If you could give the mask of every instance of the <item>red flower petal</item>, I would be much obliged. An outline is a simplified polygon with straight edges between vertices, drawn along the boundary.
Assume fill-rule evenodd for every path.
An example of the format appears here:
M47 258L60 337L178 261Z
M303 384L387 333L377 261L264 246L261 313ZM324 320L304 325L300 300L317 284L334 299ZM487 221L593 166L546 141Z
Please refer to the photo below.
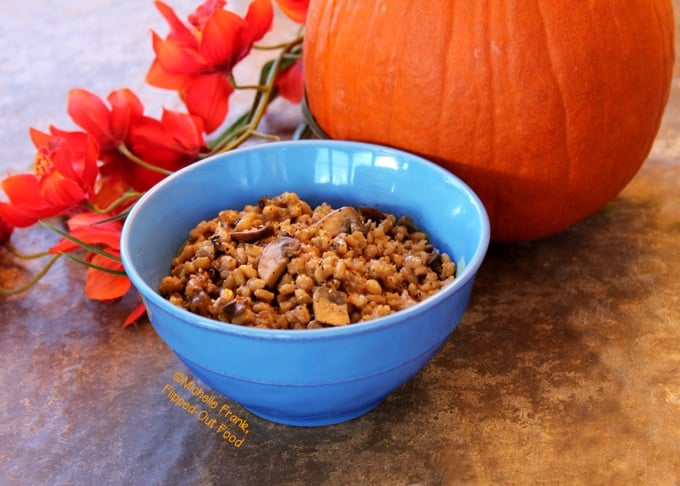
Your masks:
M97 161L99 157L99 147L93 136L83 132L68 132L51 127L51 136L45 145L38 147L40 157L36 159L35 171L41 181L46 177L56 176L74 180L81 186L87 197L93 194L95 181L98 174Z
M163 40L155 36L153 46L158 60L163 70L170 75L178 75L197 74L207 69L207 63L195 48L188 48L170 40Z
M207 76L202 76L194 81L185 92L185 103L190 113L197 116L203 120L205 132L209 134L215 131L223 122L228 112L229 102L229 97L234 90L226 77L220 73Z
M44 146L48 145L49 142L52 136L48 133L43 132L31 127L29 130L29 134L32 141L35 147L39 149Z
M120 221L106 221L108 216L87 212L73 216L67 222L70 236L88 245L99 245L115 251L119 250L120 246L120 234L122 230L122 225ZM49 249L50 253L64 253L74 251L82 247L69 239L63 238L56 244Z
M273 8L270 0L256 0L251 3L244 19L230 11L222 10L215 10L205 24L200 45L200 52L210 66L226 74L230 74L236 63L245 57L250 51L254 42L262 38L271 28L273 20Z
M200 53L210 66L227 74L231 72L234 64L241 55L242 51L250 49L251 45L241 45L241 32L246 30L248 26L245 20L233 12L222 10L216 10L209 18L205 25L200 44Z
M196 158L201 150L205 147L205 141L203 135L203 121L198 117L175 111L164 109L162 117L162 123L173 136L178 145L182 147L187 155L191 158Z
M248 28L250 33L250 41L251 43L261 39L271 29L273 21L273 7L270 0L254 0L250 5L247 13L245 19L248 24Z
M79 229L69 232L69 235L81 241L86 244L93 245L104 245L117 250L120 245L120 233L115 233L106 230L88 229ZM66 253L78 250L81 246L70 240L66 239L62 239L50 248L49 252L54 254L61 253Z
M59 213L64 208L60 207L54 207L47 204L42 197L38 180L34 174L18 174L6 177L0 184L3 190L9 199L9 203L4 202L0 202L0 217L4 218L8 223L15 227L25 227L30 226L42 218L53 216Z
M67 112L74 122L94 137L99 144L102 150L109 150L117 145L111 126L109 117L110 113L103 101L97 96L83 89L73 89L69 91L68 98Z
M41 192L46 203L55 208L67 208L77 204L86 199L86 194L77 182L73 180L60 177L46 177L41 182Z
M101 230L106 230L120 234L122 227L122 222L115 220L110 220L109 216L90 212L83 212L70 217L67 222L67 225L71 231L79 229L94 227Z
M305 24L309 4L309 0L276 0L281 10L293 21L301 24Z
M4 202L0 202L0 217L14 227L26 227L30 226L42 218L52 216L58 213L58 209L53 208L46 204L42 198L40 192L38 180L34 174L18 174L6 177L0 184L3 190L9 199L9 203Z
M89 268L87 274L85 289L85 293L88 298L98 300L112 300L123 296L131 289L131 281L125 276L114 275L94 268ZM100 255L94 254L91 260L91 264L114 270L123 270L122 264Z
M29 211L22 207L15 206L4 202L0 202L0 217L12 226L22 228L31 226L43 217L51 216L52 214L39 215L34 211Z
M153 62L146 76L146 81L149 85L164 89L177 90L181 90L193 79L193 75L171 75L166 72L157 57Z
M185 46L189 46L197 47L198 44L194 35L189 28L182 23L175 13L173 9L166 4L160 1L156 1L155 4L157 8L169 25L171 30L168 39Z
M99 146L94 138L89 134L82 132L61 132L54 128L51 129L55 134L52 139L55 149L51 155L54 163L54 170L65 177L85 183L86 186L91 187L97 174L96 170L99 153Z
M124 322L124 326L126 327L134 323L146 313L146 308L144 304L145 303L141 303L129 314Z
M143 116L144 109L143 105L137 96L130 89L119 89L111 92L107 98L111 106L110 121L110 127L113 139L119 144L124 142L127 138L129 129L132 123Z
M276 81L276 85L281 96L293 103L299 103L302 101L304 94L304 80L303 63L299 60L294 63L294 64L284 71L279 74Z
M164 169L173 170L177 168L177 161L183 154L181 148L174 139L173 135L161 121L150 117L144 117L136 123L131 132L131 147L133 152L148 163L153 164Z
M6 177L0 184L0 185L12 204L18 206L24 206L28 209L43 209L47 207L40 195L39 183L37 177L33 174L17 174Z
M130 173L126 164L117 162L113 163L106 163L100 169L100 177L98 181L98 188L95 196L91 199L91 203L98 208L107 208L115 202L129 190L132 185ZM120 211L126 208L129 204L124 204L123 206L119 206L116 212Z

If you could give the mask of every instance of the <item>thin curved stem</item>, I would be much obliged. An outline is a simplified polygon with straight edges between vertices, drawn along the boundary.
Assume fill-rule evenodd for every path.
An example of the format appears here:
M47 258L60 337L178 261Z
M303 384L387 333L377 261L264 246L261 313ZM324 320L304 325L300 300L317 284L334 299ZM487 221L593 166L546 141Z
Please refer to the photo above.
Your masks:
M103 272L122 277L127 276L126 272L120 270L116 270L92 263L68 253L63 253L64 256L73 261L80 264L90 268L98 270Z
M291 41L284 42L279 44L277 44L270 46L256 44L252 46L254 49L263 50L275 50L284 49L288 48L291 44L297 44L301 43L304 37L303 33L299 33L297 37ZM299 30L303 30L302 28Z
M159 173L164 175L168 175L172 174L172 171L150 164L142 159L138 157L134 154L123 144L118 146L118 150L130 160L135 163L148 170Z
M41 220L40 223L45 227L56 233L60 236L70 241L84 249L109 259L115 262L120 263L121 259L118 257L109 253L102 249L97 246L89 244L53 226L48 224Z
M88 207L94 212L98 214L107 214L116 209L125 203L133 199L137 199L144 194L138 192L132 191L128 191L108 206L104 208L100 208L94 205L88 204Z
M213 148L212 153L222 152L234 149L242 144L250 137L257 135L256 129L265 113L267 107L274 98L274 88L277 77L280 72L282 64L289 59L287 58L292 50L299 46L304 37L300 36L294 40L284 45L284 48L274 61L268 71L264 85L265 89L260 92L260 97L256 101L242 129L237 130L232 133L230 137L223 140Z
M266 90L266 87L258 85L240 85L235 82L231 85L237 90L251 90L263 92Z
M237 147L247 139L251 137L254 137L266 140L275 141L279 141L282 139L276 135L268 134L261 132L248 128L244 133L242 137L240 137L230 144L227 145L222 148L221 151L228 151L233 149Z
M27 260L40 258L48 255L51 253L47 250L41 251L36 253L28 254L22 252L15 247L10 241L5 244L6 249L13 255L19 258Z
M250 132L252 137L253 136L261 139L273 141L280 141L281 137L277 135L274 134L270 134L254 130Z
M228 77L230 83L234 89L243 90L253 90L257 91L262 92L266 90L266 86L261 85L257 84L251 85L239 85L232 73Z
M36 284L49 270L54 264L61 256L60 254L54 254L47 263L29 282L22 286L17 288L11 289L0 288L0 295L5 297L15 295L17 295L26 291Z

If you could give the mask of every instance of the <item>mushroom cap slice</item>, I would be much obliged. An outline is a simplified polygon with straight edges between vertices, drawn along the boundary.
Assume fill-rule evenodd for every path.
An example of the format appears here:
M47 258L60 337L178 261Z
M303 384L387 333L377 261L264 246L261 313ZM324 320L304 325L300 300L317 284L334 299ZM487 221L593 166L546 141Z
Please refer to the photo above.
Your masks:
M267 224L258 227L240 231L233 231L230 233L231 239L244 242L254 242L265 238L272 235L274 232L274 226Z
M336 236L341 233L351 233L355 231L360 231L365 232L365 227L363 218L359 212L354 208L350 206L344 206L329 213L316 223L317 227L327 232L331 238Z
M282 236L267 244L263 250L258 263L258 274L268 288L273 288L278 280L285 271L290 258L295 255L300 251L301 245L300 241L295 238L286 236Z
M332 289L325 286L321 286L314 291L313 296L313 304L314 318L318 321L322 323L335 326L346 325L350 323L350 319L347 306L347 296L344 292Z

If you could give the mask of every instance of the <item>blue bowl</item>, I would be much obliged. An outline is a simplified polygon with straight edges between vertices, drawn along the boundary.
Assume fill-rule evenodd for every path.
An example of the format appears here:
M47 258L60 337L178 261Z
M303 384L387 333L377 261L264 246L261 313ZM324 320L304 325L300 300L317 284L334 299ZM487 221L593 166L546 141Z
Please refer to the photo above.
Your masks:
M141 294L156 332L200 381L257 415L277 423L307 426L331 425L357 417L376 407L386 396L421 370L444 343L461 318L467 306L477 271L489 245L489 223L484 207L472 190L455 176L429 161L402 151L369 144L328 140L269 143L224 153L192 165L163 180L141 198L128 216L122 234L122 260L128 275ZM162 278L169 273L171 262L190 229L203 219L212 219L222 209L239 208L285 191L295 192L313 206L325 201L336 207L343 205L371 206L392 214L410 216L416 225L425 229L435 246L449 254L458 266L456 279L435 295L403 311L371 321L341 327L306 330L268 330L222 323L198 316L171 304L156 291Z

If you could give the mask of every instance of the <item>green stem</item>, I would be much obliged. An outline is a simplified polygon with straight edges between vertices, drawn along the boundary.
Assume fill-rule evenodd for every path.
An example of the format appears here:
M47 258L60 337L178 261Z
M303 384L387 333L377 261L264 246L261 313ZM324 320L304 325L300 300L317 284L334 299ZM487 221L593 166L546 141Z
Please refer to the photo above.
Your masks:
M50 254L49 250L41 251L36 253L30 254L26 254L17 249L12 243L8 242L4 245L10 253L19 258L28 260L31 259L36 259Z
M232 85L234 89L243 90L251 90L263 92L265 91L266 87L257 85L239 85L234 82Z
M292 44L297 44L301 43L304 37L303 31L305 26L301 26L298 32L297 37L293 40L270 46L256 44L252 46L254 49L263 50L273 50L284 49L288 48Z
M115 262L121 263L120 258L105 251L98 247L84 242L61 230L41 220L40 223L45 227L56 233L60 236L66 239L87 250L109 259Z
M258 131L254 130L250 132L250 134L255 137L266 140L275 141L280 141L281 139L279 136Z
M238 84L232 73L228 77L230 83L234 89L245 90L253 90L263 92L267 87L259 84L253 85L242 85Z
M118 150L123 154L130 160L135 163L148 170L159 173L164 175L168 175L172 174L172 171L150 164L138 157L134 154L123 144L118 146Z
M98 214L107 214L116 209L122 205L126 202L130 200L136 199L142 196L142 193L132 191L128 191L108 206L104 208L100 208L94 205L88 205L89 208L94 212Z
M116 270L94 264L68 253L64 253L63 255L75 262L83 265L87 267L91 268L107 273L118 276L128 276L124 271Z
M24 292L29 289L37 283L49 270L53 265L60 257L61 255L55 253L50 259L46 265L26 284L22 286L17 288L11 289L0 288L0 295L5 297L19 294Z
M215 148L223 146L229 139L233 137L235 133L239 132L244 129L249 121L250 110L242 115L227 129L223 133L208 144L209 150L208 154L206 156L212 155L216 152Z
M254 105L251 109L248 121L243 128L232 133L232 137L222 140L220 144L215 145L211 153L223 152L234 149L239 146L252 136L258 135L256 129L265 113L267 107L275 97L274 92L274 86L282 65L286 61L290 52L301 44L304 37L300 36L294 40L284 45L284 48L274 61L267 74L263 90L259 91L260 96L256 98Z

